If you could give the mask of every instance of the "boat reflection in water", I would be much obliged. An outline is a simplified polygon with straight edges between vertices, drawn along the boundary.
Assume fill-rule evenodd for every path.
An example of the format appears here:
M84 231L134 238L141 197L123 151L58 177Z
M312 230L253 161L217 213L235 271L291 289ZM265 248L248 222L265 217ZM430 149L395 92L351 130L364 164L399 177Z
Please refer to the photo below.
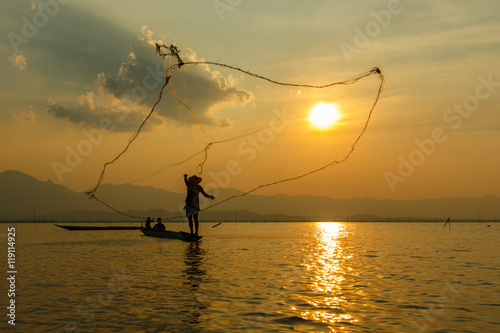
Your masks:
M343 291L350 288L346 283L346 278L356 274L352 269L350 263L353 255L345 247L345 240L348 233L346 224L334 222L322 222L316 224L316 233L315 237L316 241L311 245L310 252L304 264L308 272L310 293L303 294L302 300L309 304L308 310L300 312L302 319L318 321L328 325L335 324L335 328L344 323L354 323L355 321L347 311L350 301L348 295Z

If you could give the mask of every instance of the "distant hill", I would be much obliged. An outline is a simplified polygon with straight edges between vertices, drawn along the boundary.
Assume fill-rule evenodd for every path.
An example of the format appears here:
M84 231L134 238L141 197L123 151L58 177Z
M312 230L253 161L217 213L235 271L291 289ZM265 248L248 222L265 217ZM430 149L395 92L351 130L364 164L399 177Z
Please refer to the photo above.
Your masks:
M4 172L0 173L0 220L28 218L28 216L32 218L36 213L41 215L56 212L63 212L79 210L85 211L101 209L96 202L92 202L84 196L73 191L62 185L55 184L50 181L44 182L18 171L13 170L9 170Z
M141 211L145 211L156 208L171 212L179 211L179 205L183 205L180 209L184 207L185 193L177 193L155 188L151 186L146 187L137 185L124 184L120 185L103 184L99 187L98 196L104 199L111 204L117 209L121 211L131 209Z
M378 217L397 218L447 218L449 213L455 219L461 218L468 219L493 219L500 218L500 198L493 196L487 196L472 198L454 198L411 200L385 200L370 198L336 199L325 197L307 195L297 196L291 196L280 194L268 196L250 195L234 199L220 205L219 209L229 210L244 209L261 214L273 214L278 213L292 215L303 215L328 218L359 217L374 218Z
M202 213L204 220L268 221L317 220L321 219L356 220L379 220L401 218L426 219L433 218L446 219L449 211L453 219L500 219L500 198L493 196L487 196L472 198L453 198L414 200L383 200L371 198L337 199L309 195L295 196L279 195L248 195L230 200ZM121 221L129 219L93 200L89 200L86 195L72 191L64 186L47 181L42 181L18 171L11 170L0 173L0 220L34 220L52 220ZM155 188L128 184L122 185L103 184L99 189L98 195L118 210L141 216L169 217L182 215L185 193L177 193ZM218 200L243 192L233 189L214 189ZM202 205L214 202L201 197Z

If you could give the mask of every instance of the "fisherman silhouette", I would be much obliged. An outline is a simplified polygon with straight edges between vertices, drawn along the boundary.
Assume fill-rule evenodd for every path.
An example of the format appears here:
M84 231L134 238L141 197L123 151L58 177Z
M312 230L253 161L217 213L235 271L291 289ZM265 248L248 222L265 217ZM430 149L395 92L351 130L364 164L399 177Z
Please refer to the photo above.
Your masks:
M189 221L190 233L193 234L193 219L195 230L194 235L198 235L199 222L198 221L198 214L200 210L199 203L199 194L201 193L206 197L211 199L215 199L213 195L210 195L205 192L201 185L199 185L202 180L203 179L195 175L188 178L187 174L184 174L184 179L187 189L187 196L186 196L184 209L186 210L186 215Z

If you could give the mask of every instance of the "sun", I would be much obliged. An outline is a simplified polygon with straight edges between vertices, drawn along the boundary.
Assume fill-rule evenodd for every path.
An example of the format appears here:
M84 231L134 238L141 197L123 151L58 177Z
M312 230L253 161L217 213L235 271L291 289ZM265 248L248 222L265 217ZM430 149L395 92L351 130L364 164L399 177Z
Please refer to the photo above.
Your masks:
M311 109L308 120L316 127L320 129L326 129L330 127L336 123L336 122L341 116L337 106L331 103L318 103Z

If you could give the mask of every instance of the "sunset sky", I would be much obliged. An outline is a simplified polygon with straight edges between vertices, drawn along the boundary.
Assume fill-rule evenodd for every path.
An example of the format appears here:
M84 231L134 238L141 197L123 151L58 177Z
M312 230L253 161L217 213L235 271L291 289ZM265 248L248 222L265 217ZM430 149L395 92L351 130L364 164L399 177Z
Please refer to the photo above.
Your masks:
M164 80L161 58L155 53L154 42L177 45L183 60L208 60L241 68L278 81L319 85L350 78L378 66L385 76L385 86L366 131L349 159L310 176L262 190L258 194L322 195L338 198L371 197L389 199L408 199L500 195L500 61L500 3L494 0L470 1L325 1L250 1L246 0L182 1L85 1L47 0L43 1L3 1L0 6L1 52L0 172L13 169L83 192L96 184L104 163L117 156L154 104ZM381 81L374 74L354 84L323 89L280 86L217 66L185 66L172 72L172 83L179 98L191 108L199 127L185 108L180 107L168 87L154 115L126 154L107 170L105 182L147 185L183 192L183 173L194 174L202 154L180 165L174 165L203 150L206 143L233 139L211 147L201 177L206 188L218 186L249 190L259 185L312 171L346 154L364 125ZM311 109L320 102L336 107L340 119L323 130L308 120Z

